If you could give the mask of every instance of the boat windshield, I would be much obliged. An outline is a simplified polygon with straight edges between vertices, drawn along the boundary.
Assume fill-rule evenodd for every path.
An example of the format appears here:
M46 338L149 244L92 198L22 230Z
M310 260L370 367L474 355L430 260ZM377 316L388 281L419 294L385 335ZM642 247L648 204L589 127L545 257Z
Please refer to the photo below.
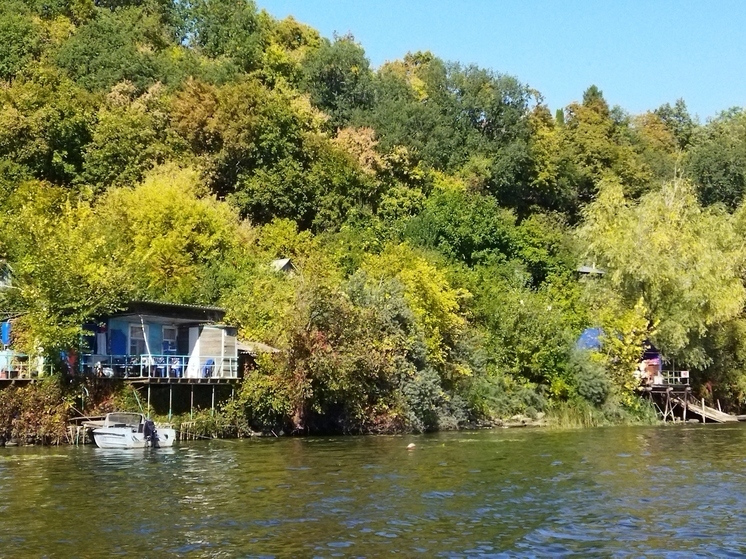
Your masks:
M106 418L106 422L107 426L111 426L120 425L137 427L141 422L141 415L136 413L109 413Z

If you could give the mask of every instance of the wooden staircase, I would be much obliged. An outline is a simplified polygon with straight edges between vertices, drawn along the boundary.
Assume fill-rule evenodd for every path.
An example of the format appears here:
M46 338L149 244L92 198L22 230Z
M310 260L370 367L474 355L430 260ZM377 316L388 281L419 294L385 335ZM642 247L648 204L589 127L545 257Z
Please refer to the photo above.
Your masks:
M677 396L671 398L681 405L690 414L699 415L704 423L708 421L720 423L738 422L739 418L735 416L710 407L704 404L705 403L689 393L684 400Z

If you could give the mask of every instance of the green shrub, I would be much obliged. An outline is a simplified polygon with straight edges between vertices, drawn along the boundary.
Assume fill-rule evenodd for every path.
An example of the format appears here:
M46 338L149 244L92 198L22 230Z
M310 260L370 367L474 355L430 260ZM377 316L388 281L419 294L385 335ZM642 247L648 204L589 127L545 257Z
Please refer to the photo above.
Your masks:
M466 397L469 407L477 417L491 420L510 417L517 414L527 415L531 417L547 408L547 401L534 384L524 381L517 381L514 377L494 372L490 375L473 378L466 391Z
M0 441L14 440L28 444L59 444L66 439L66 427L71 407L70 403L65 399L60 381L57 377L51 377L40 382L21 387L12 386L0 392Z
M597 406L601 405L607 400L612 389L612 384L608 377L603 363L598 360L594 359L592 352L582 351L576 351L571 356L570 366L573 372L576 390L579 395L589 402Z

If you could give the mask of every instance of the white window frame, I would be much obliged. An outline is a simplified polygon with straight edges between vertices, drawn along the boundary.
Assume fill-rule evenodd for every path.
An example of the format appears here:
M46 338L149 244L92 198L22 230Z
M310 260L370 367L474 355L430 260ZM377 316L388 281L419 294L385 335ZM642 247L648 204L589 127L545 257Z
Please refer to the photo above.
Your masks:
M175 344L177 340L177 334L178 332L176 326L170 325L164 325L162 328L162 337L163 341L167 341L172 342ZM171 331L173 333L172 337L167 337L167 331Z
M175 325L162 325L162 342L169 342L169 347L177 348L177 344L178 330ZM172 332L172 337L167 336L167 331Z
M148 351L147 352L148 345L147 341L148 333L148 325L146 324L130 323L128 331L128 349L129 355L147 355ZM132 353L133 345L133 340L139 340L141 339L143 343L143 352L136 354ZM142 332L143 338L138 338L133 336L133 332Z

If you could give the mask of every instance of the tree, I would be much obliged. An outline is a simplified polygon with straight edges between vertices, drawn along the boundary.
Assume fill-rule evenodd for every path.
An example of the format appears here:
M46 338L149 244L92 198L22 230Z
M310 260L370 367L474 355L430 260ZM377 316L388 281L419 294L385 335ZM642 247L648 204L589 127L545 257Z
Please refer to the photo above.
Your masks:
M709 362L699 342L709 329L733 318L741 312L746 296L740 275L744 262L742 243L738 242L733 220L721 211L710 208L702 209L698 204L691 184L679 179L666 184L661 190L648 193L636 204L625 198L619 181L604 181L598 199L587 208L585 225L580 229L581 238L586 245L588 258L607 270L606 278L631 306L641 298L648 311L649 325L658 324L653 339L666 355L699 367Z
M190 0L186 3L189 16L190 27L188 36L190 44L198 48L206 55L213 58L225 57L233 61L244 71L250 71L257 68L261 59L265 39L261 21L254 2L250 0Z
M134 85L128 82L124 82L113 87L105 103L99 110L96 124L93 128L91 141L86 148L83 179L99 189L104 189L112 185L133 185L140 181L148 170L171 159L177 158L183 146L176 135L170 130L168 113L165 105L163 88L157 84L138 97Z
M306 59L322 45L322 40L318 32L314 29L296 21L294 17L290 16L283 20L267 24L266 40L267 44L262 54L262 67L261 71L266 81L270 83L277 83L281 80L286 80L293 84L300 84L303 78L303 65Z
M95 108L95 98L53 70L28 80L16 80L11 86L0 91L0 155L26 167L38 178L59 184L69 184L80 174L83 164L83 152L90 138Z
M453 349L465 331L467 324L460 305L471 296L467 291L451 287L444 273L415 252L406 244L396 246L390 246L379 255L370 255L361 267L371 281L398 280L404 288L404 298L414 314L416 322L422 330L427 348L429 362L441 371L444 377L453 379L470 374L469 367L452 361Z
M115 309L128 297L130 272L121 250L102 234L89 203L73 201L66 190L44 183L32 181L20 184L5 205L7 213L0 227L0 254L10 262L14 270L13 288L0 294L0 305L15 312L19 317L16 322L17 346L35 355L41 349L54 358L56 350L78 348L82 325L92 317Z
M96 222L120 255L121 265L129 272L128 283L136 294L143 298L184 303L214 303L206 298L205 280L214 264L226 260L232 255L237 238L237 217L229 207L208 196L199 182L197 173L190 169L180 169L173 164L153 170L136 188L115 188L109 190L95 207Z
M125 80L131 82L142 91L157 81L160 68L160 53L169 45L171 38L157 15L139 7L125 7L114 11L104 10L96 11L96 17L80 26L72 37L62 45L56 55L56 63L67 72L77 83L92 91L108 90L116 84Z
M563 126L554 120L546 107L540 104L534 108L528 119L531 131L528 147L530 152L528 176L528 180L518 183L511 189L505 189L500 198L502 203L516 209L519 216L525 216L537 210L548 210L561 212L572 220L577 219L582 195L580 189L581 179L579 169L574 160L572 150Z
M493 198L456 191L436 193L428 199L422 212L407 224L406 237L421 246L438 250L446 256L472 265L486 259L491 255L512 255L515 230L515 218L510 211L499 207Z
M469 307L475 322L484 332L484 349L488 358L493 377L508 377L540 388L541 392L560 400L568 398L573 382L569 361L572 345L588 321L582 301L582 291L575 281L566 277L555 276L538 289L531 289L531 277L518 260L502 261L494 259L477 266L464 276L465 284L474 297Z
M694 138L689 153L687 169L689 175L697 186L699 199L703 205L723 203L729 210L733 210L741 204L746 193L746 113L740 108L725 112L702 128Z
M15 2L10 0L0 7L0 36L4 38L0 44L0 79L11 80L33 60L38 56L41 50L42 36L40 27L33 21L24 5L19 1Z
M693 119L689 113L684 100L680 98L675 103L673 107L668 103L663 105L653 112L659 117L676 139L677 145L680 150L684 150L689 147L693 136L698 126L697 122Z
M330 126L335 129L348 125L354 110L367 108L372 100L371 95L371 74L368 61L362 48L351 36L336 36L333 42L325 41L303 61L303 87L309 93L312 103L330 115Z

